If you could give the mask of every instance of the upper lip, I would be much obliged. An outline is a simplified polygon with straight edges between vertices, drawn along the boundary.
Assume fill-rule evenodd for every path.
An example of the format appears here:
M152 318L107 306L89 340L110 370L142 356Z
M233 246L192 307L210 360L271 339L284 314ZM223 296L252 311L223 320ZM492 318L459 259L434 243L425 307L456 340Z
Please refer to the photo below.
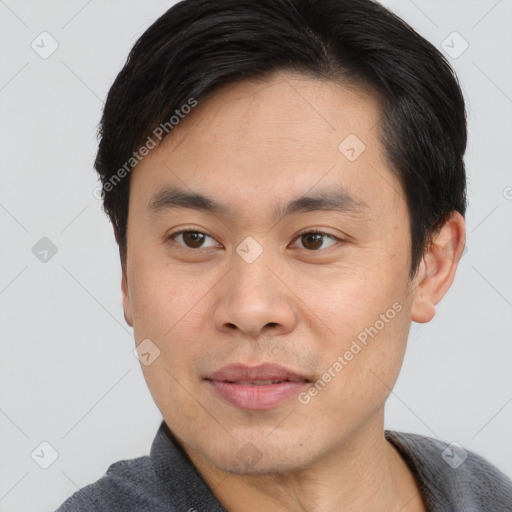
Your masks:
M289 381L293 382L300 381L310 381L307 377L299 374L279 365L273 364L263 364L253 367L241 364L231 364L223 367L219 370L209 374L206 378L208 380L229 382L269 380L276 381Z

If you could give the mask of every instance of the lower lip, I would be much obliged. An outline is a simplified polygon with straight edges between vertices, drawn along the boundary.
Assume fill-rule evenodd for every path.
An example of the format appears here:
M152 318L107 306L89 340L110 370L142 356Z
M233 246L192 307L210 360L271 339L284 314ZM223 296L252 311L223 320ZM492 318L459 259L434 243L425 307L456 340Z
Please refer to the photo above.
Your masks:
M293 396L295 396L306 386L310 384L307 382L284 382L259 386L255 385L243 385L221 381L207 381L221 397L235 406L242 409L257 410L269 409L278 405Z

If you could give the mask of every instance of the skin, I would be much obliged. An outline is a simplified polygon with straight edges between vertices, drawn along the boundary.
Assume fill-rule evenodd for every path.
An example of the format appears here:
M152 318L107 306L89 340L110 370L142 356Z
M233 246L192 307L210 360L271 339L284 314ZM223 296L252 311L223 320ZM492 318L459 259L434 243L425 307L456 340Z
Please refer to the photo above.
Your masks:
M132 171L129 204L127 259L123 267L122 291L125 319L134 330L136 344L148 338L162 351L152 364L142 367L149 389L168 426L223 506L230 511L419 511L426 508L412 472L384 436L384 405L400 371L411 321L428 323L435 315L435 307L451 285L465 241L464 219L454 212L428 247L415 278L409 280L410 258L409 216L402 188L387 164L378 133L379 101L368 91L280 71L263 81L250 80L224 86L182 120L170 136ZM402 308L326 386L305 405L294 396L275 408L261 411L241 410L220 398L203 378L231 362L255 366L264 362L277 363L316 381L347 351L358 334L376 321L397 302ZM274 208L302 195L341 187L366 208L355 211L307 211L275 220ZM190 208L151 210L152 197L167 185L203 194L230 207L230 213L212 213ZM350 134L356 134L367 148L355 161L349 161L337 147ZM252 236L264 251L250 264L235 249L248 236ZM169 236L183 229L205 233L202 244L180 236ZM306 228L328 234L316 245L299 233ZM253 459L240 457L249 450Z

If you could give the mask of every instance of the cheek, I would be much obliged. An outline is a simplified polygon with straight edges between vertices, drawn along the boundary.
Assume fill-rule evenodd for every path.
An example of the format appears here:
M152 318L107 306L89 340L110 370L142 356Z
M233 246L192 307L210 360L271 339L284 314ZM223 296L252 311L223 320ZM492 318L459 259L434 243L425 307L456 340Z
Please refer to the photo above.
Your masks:
M197 318L201 310L201 299L209 289L207 281L200 276L197 272L193 273L188 269L179 268L148 257L134 262L130 288L130 296L134 317L134 329L137 341L141 336L158 339L167 338L184 323L190 328L198 322Z
M325 373L319 379L330 380L323 389L321 384L317 385L321 390L316 397L312 399L311 405L317 409L317 417L325 414L330 419L328 428L336 436L342 424L348 430L367 421L383 407L397 379L402 363L406 345L407 331L404 325L405 314L403 310L379 330L380 324L375 327L375 321L366 325L355 335L336 340L329 348L329 354L323 357ZM334 376L330 376L329 369Z
M159 356L148 366L142 365L143 374L155 402L161 410L186 410L190 396L183 392L183 386L189 387L191 377L190 370L201 353L200 339L205 337L201 333L207 321L207 312L204 306L206 302L200 300L207 291L206 285L202 285L200 280L187 277L166 267L153 264L146 264L140 268L145 270L137 273L132 283L132 300L134 315L134 331L136 342L148 339L157 347ZM183 420L193 422L193 417L189 417L189 413L183 413Z
M343 339L352 336L357 336L360 332L378 322L380 327L380 315L384 314L387 328L390 320L394 321L397 315L397 309L403 309L405 305L406 281L402 273L397 272L385 274L375 266L359 264L357 268L339 268L325 273L318 272L308 278L294 279L296 293L307 307L303 309L305 315L309 310L329 328L330 335L336 338Z
M309 296L311 306L319 315L330 331L328 338L319 339L318 349L322 354L323 367L336 375L332 391L347 407L356 406L361 399L370 405L380 406L388 395L397 378L404 355L410 323L410 302L406 297L406 279L402 273L394 271L386 275L368 272L355 275L345 275L344 279L327 282L315 288L315 293Z

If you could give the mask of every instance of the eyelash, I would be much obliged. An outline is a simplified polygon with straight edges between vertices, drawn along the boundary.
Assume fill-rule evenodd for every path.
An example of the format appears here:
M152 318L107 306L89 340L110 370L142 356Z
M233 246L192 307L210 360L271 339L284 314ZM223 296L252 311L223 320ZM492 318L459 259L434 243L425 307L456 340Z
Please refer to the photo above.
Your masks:
M298 240L303 236L309 234L318 234L324 237L329 238L338 242L342 242L343 240L330 234L317 229L307 228L299 233L295 238L294 242ZM193 229L184 229L170 234L167 238L174 241L175 237L185 233L198 233L215 240L214 238L207 234L201 231ZM195 248L188 247L182 244L179 244L182 249L196 252L201 249L205 249L203 247ZM332 244L332 245L324 249L311 250L304 248L303 249L309 252L315 252L324 251L336 244Z

